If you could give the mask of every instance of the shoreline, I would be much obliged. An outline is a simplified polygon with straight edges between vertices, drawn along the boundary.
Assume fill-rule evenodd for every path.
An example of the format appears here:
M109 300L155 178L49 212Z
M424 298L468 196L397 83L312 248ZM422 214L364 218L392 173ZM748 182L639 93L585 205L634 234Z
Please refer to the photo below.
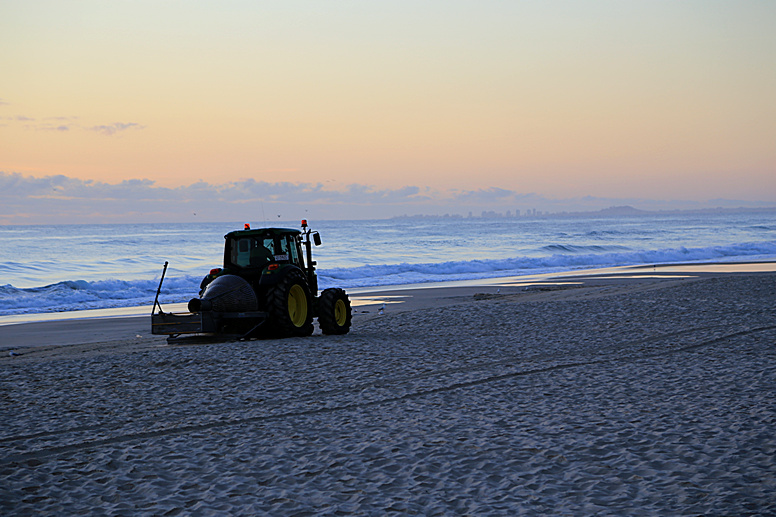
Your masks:
M354 324L380 316L382 307L385 313L397 313L458 304L478 299L515 296L527 301L570 296L572 290L584 288L588 291L603 290L611 292L657 287L681 281L732 275L752 275L776 273L775 261L744 263L671 264L593 269L557 273L446 282L360 288L349 290L353 311ZM140 343L150 340L159 343L165 343L165 337L152 335L150 331L150 307L131 307L49 314L33 314L28 321L4 321L0 316L0 357L10 354L22 355L22 350L38 347L53 348L116 341L128 343ZM167 312L186 312L185 303L162 305Z
M649 272L675 275L680 273L695 274L776 272L776 260L770 261L736 262L683 263L676 263L607 267L513 276L508 276L476 279L364 287L347 289L354 306L374 297L375 293L385 293L399 291L408 291L415 292L419 290L464 287L484 287L512 285L530 285L536 283L559 283L570 278L583 278L600 277L604 275L616 275L619 279L631 274L645 275ZM21 324L73 320L106 319L150 316L152 306L148 305L56 312L26 313L0 316L0 332L4 326ZM166 312L186 312L186 302L163 304Z

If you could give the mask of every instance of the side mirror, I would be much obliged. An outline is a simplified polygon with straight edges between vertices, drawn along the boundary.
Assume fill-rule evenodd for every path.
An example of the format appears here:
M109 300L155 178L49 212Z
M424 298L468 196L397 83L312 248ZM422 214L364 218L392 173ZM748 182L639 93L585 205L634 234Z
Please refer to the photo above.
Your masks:
M313 241L316 246L320 246L321 244L321 238L319 233L317 232L316 232L312 234L313 238Z

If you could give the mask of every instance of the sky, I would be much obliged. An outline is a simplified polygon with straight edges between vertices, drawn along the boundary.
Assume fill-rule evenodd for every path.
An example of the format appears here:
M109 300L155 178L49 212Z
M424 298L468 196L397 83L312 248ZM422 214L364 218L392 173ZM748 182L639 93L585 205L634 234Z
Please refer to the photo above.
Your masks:
M6 0L0 6L0 224L101 221L190 220L195 217L241 219L253 210L290 213L305 210L325 218L370 218L404 214L541 209L597 209L623 203L647 209L726 205L773 206L776 200L776 2L743 0L479 1L251 1Z

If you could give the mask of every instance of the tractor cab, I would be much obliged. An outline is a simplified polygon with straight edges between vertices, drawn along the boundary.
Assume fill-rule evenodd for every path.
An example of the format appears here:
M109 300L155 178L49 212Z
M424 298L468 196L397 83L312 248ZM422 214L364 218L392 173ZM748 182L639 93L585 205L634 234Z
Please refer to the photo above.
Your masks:
M223 270L216 270L216 275L211 275L211 279L222 274L233 274L244 278L256 286L274 282L280 274L285 274L289 268L298 268L304 274L312 295L317 296L318 285L314 267L316 262L312 260L312 244L321 245L321 239L319 234L308 229L306 221L302 221L302 230L283 228L268 228L252 229L246 222L245 229L231 232L225 235ZM200 286L203 290L208 279Z
M272 263L283 264L292 264L305 271L305 266L301 246L301 231L293 229L266 228L253 230L249 229L232 232L225 235L224 268L231 270L262 270Z

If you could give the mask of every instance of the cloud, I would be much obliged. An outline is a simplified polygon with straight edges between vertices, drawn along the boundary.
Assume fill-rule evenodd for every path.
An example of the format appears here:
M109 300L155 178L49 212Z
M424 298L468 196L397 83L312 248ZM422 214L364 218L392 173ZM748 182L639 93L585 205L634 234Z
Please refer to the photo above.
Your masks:
M10 105L10 103L5 101L3 100L5 99L0 98L0 106L6 105Z
M75 116L60 116L46 117L38 119L24 115L0 117L0 120L12 122L18 122L22 124L24 129L37 131L58 132L66 132L75 129L94 132L107 136L112 136L130 130L138 130L143 129L146 127L136 122L118 122L111 124L106 124L90 126L85 126L79 123L79 117Z
M371 186L356 184L352 184L347 186L340 200L346 200L363 205L380 204L416 204L422 202L432 200L428 195L421 195L421 189L416 186L407 186L396 189L378 189Z
M94 126L87 128L88 130L98 132L104 135L109 136L115 135L117 133L125 131L129 129L142 129L145 127L133 122L129 123L124 123L118 122L110 125L102 125Z
M15 122L25 122L24 129L38 131L68 131L72 126L65 124L36 123L34 118L22 116L17 116L15 117L6 117L2 119Z
M481 189L470 191L461 191L457 194L456 198L461 201L467 202L490 202L500 200L505 200L514 199L518 194L514 191L495 187L491 187L486 189Z
M303 217L311 219L373 219L404 215L462 215L487 213L526 212L536 209L545 212L595 211L614 206L630 205L643 210L667 210L681 208L706 208L720 206L776 206L774 202L750 203L722 199L707 203L671 202L640 199L613 199L588 196L566 199L550 199L535 193L522 193L497 187L469 190L439 190L428 187L408 186L392 189L360 184L351 184L341 188L329 188L320 183L265 182L250 178L219 184L200 181L175 188L163 187L148 179L128 179L117 184L73 178L62 175L35 177L14 173L0 172L0 224L49 224L137 222L167 222L206 221L219 222L260 221L265 214L275 220L279 214L286 221Z
M14 117L8 117L7 120L11 120L23 123L23 127L28 130L56 132L65 132L75 128L79 127L76 122L77 117L47 117L39 121L36 118L23 115L18 115Z
M88 222L96 217L103 222L119 220L143 222L149 220L179 221L188 219L196 211L199 220L225 221L256 220L261 213L286 214L291 218L297 218L299 214L324 219L389 217L407 212L436 211L433 191L415 186L409 186L393 189L354 184L338 189L329 189L318 183L263 182L251 178L220 184L212 184L201 181L175 188L157 186L154 181L146 179L130 179L115 184L71 178L63 175L33 177L0 172L0 223Z

